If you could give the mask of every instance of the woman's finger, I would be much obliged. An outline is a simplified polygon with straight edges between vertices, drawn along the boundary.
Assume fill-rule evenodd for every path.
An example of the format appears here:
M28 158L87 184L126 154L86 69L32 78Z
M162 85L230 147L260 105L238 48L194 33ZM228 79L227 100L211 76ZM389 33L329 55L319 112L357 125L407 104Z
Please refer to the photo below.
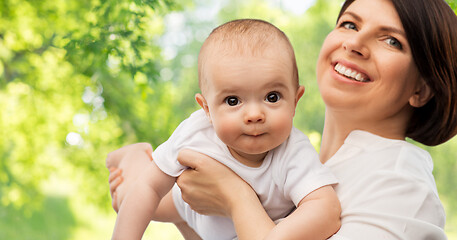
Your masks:
M110 172L108 182L110 183L115 180L116 180L117 177L121 176L122 172L122 169L120 169L112 167L111 169L110 167Z
M186 166L190 168L198 170L200 167L204 165L216 161L208 156L198 152L187 149L184 149L178 152L178 160L181 165Z
M112 195L112 206L116 213L118 212L117 196L117 192L114 192Z
M115 181L110 182L109 186L110 188L110 192L113 198L113 196L117 188L123 181L123 177L121 176L120 176L114 180Z

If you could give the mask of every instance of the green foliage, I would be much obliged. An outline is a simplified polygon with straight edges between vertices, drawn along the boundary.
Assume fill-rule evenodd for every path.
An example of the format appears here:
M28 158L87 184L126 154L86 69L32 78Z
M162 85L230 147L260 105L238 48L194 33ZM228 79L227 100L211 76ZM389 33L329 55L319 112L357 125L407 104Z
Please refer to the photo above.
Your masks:
M179 2L166 0L131 1L125 0L93 1L30 1L6 0L1 2L0 49L0 101L2 105L0 112L0 205L20 209L29 214L41 206L43 198L41 189L44 181L55 172L68 165L75 169L70 173L82 178L86 196L106 207L108 202L107 190L104 185L107 175L103 160L106 153L130 141L162 142L178 119L169 111L172 95L168 89L171 84L161 81L158 74L160 51L155 39L163 32L163 15L173 9L178 9ZM158 134L151 134L150 128L161 129Z
M1 216L2 222L0 225L0 239L29 239L42 240L57 239L61 240L70 239L70 233L77 224L74 214L70 208L68 199L60 197L48 197L44 199L42 206L42 211L36 211L29 216L24 216L22 212L16 209L11 206L7 206L4 213L9 213ZM21 226L18 229L17 226Z
M457 0L446 0L446 1L454 11L457 15Z
M456 150L457 144L457 138L454 138L447 142L437 147L429 148L425 149L430 152L434 160L434 173L436 180L439 193L441 198L445 204L446 209L448 217L448 220L457 221L457 201L455 201L457 198L457 192L455 191L455 187L457 184L457 179L456 175L457 171L457 154Z

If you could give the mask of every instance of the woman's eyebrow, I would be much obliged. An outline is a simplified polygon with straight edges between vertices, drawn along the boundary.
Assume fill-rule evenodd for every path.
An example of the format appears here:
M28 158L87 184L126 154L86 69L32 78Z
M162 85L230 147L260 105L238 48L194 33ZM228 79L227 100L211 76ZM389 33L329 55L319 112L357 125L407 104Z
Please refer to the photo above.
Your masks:
M346 11L340 16L348 15L352 16L355 20L360 21L362 21L362 18L358 15L355 13L350 11Z
M383 31L388 32L395 33L400 35L406 38L405 32L402 30L398 28L389 26L382 26L380 29Z
M390 32L399 34L403 36L404 37L406 36L404 31L401 29L395 27L389 26L382 26L381 25L380 30L387 32ZM363 22L363 20L360 16L353 12L349 11L345 11L342 15L343 16L347 14L354 18L356 21Z

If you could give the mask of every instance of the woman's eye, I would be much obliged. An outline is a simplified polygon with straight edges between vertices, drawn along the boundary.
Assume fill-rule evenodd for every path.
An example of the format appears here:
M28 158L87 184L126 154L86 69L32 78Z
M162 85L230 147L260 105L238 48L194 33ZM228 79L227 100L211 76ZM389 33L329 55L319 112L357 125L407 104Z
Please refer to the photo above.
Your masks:
M387 44L392 46L398 49L402 49L402 45L396 38L390 37L384 41L387 43Z
M343 22L340 26L344 27L344 28L353 30L357 30L357 28L355 24L351 22Z
M230 96L225 99L225 103L229 105L230 106L234 106L238 105L240 101L239 100L237 97L233 96Z
M274 103L280 100L280 96L279 93L275 92L270 92L272 93L267 94L266 99L265 99L267 102Z

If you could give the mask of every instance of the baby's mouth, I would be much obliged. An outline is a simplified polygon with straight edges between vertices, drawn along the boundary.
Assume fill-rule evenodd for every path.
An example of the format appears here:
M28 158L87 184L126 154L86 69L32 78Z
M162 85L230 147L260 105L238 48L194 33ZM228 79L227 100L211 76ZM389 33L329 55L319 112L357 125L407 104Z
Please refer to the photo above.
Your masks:
M251 134L245 134L246 136L253 137L259 137L265 134L263 133L255 133Z
M352 69L342 65L343 64L338 63L334 66L334 70L341 75L342 75L351 79L358 82L369 82L370 80L367 75L364 74Z

